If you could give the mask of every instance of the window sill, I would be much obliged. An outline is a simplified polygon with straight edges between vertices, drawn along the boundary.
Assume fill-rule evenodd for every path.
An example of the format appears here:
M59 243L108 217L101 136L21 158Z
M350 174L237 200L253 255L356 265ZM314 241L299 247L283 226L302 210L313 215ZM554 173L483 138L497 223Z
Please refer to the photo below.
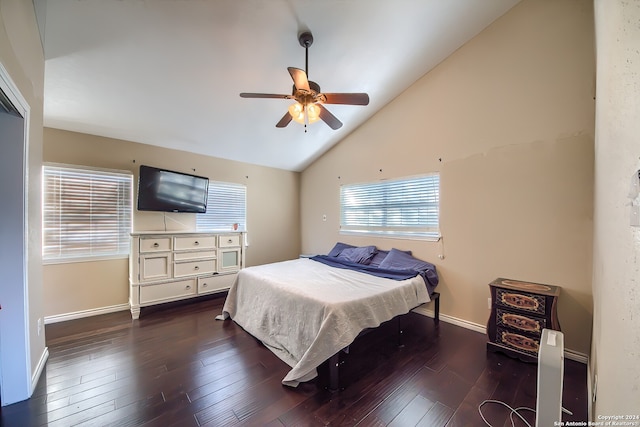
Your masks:
M442 238L440 235L436 236L413 235L411 234L387 233L372 232L352 231L348 231L342 230L338 233L341 235L360 236L394 239L401 240L417 240L429 242L438 242Z
M92 256L75 257L71 258L64 258L43 260L41 264L45 265L68 264L72 263L93 262L105 261L119 259L124 259L128 260L129 256L128 254L123 254L119 255Z

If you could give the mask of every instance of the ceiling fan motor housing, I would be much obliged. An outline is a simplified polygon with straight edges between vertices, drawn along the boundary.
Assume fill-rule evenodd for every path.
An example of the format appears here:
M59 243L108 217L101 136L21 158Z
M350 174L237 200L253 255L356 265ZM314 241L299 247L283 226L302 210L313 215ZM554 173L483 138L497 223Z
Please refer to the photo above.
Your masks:
M315 82L311 81L308 81L309 87L311 89L312 93L315 92L314 95L317 94L321 93L321 89L319 85ZM296 96L296 88L295 83L292 87L292 95Z
M311 33L311 32L306 31L301 33L300 32L298 39L301 46L306 48L310 47L313 43L313 37Z

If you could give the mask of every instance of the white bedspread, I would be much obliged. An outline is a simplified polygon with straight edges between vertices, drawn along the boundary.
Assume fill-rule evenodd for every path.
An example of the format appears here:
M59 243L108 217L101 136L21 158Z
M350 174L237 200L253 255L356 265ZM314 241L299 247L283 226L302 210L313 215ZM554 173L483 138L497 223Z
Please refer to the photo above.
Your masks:
M230 289L220 319L232 318L236 323L259 340L292 368L282 381L285 385L296 386L317 376L316 368L334 354L350 344L362 330L377 326L430 300L424 281L420 276L401 281L392 280L354 271L333 267L305 258L242 269Z

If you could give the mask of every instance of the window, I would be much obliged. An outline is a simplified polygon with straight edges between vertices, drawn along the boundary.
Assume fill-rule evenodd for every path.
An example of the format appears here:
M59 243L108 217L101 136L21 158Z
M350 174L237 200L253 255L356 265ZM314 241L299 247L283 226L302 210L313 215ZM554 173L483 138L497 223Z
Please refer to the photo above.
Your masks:
M436 240L440 238L439 225L439 174L431 174L424 176L360 184L342 185L340 189L340 232L347 234L372 234L390 237L403 237Z
M246 186L239 184L209 181L208 197L206 214L196 214L196 227L197 231L208 231L231 230L234 224L238 224L238 230L242 231L246 231Z
M132 174L98 170L48 165L43 167L43 260L50 262L101 258L124 257L128 256L132 217Z

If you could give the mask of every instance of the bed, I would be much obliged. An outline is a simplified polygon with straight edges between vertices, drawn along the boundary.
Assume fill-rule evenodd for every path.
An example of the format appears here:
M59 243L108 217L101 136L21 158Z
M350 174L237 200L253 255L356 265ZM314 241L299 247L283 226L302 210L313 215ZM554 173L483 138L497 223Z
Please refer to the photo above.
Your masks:
M329 254L274 263L242 269L229 291L219 320L231 319L256 338L292 368L282 380L282 384L293 387L317 377L317 369L324 361L336 359L340 351L347 348L363 330L375 327L431 300L432 296L440 296L433 290L438 282L435 266L412 257L409 253L393 249L389 252L379 251L373 247L354 247L338 243ZM331 388L337 388L337 363L330 363ZM331 365L336 365L333 371Z

